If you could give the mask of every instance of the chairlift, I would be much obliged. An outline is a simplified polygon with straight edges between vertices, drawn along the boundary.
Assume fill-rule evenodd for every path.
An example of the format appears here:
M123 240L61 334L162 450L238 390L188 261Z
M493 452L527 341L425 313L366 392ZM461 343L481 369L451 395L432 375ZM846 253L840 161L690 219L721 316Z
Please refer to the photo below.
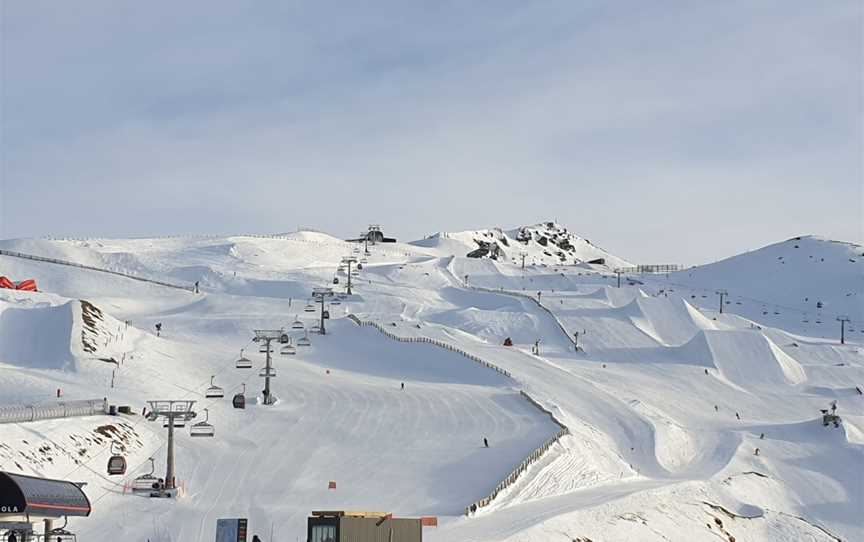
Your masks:
M304 312L315 312L315 307L309 302L308 301L306 305L304 308Z
M264 341L259 348L259 353L267 353L268 351L268 344ZM272 349L273 348L269 349L270 353L274 352L273 351Z
M205 398L219 398L224 397L224 390L220 387L216 386L214 383L215 375L211 376L210 386L205 392Z
M180 418L175 418L173 422L174 429L175 428L185 428L186 424L185 420ZM166 420L163 424L163 428L168 428L170 423Z
M304 324L298 319L300 318L294 318L296 319L292 322L291 327L293 329L304 329Z
M360 263L361 264L367 264L368 262L367 258L363 257L365 258L361 258Z
M246 386L244 382L242 385L242 392L235 394L232 400L232 404L235 409L245 409L246 402L245 393Z
M190 429L190 437L211 437L215 436L215 429L213 425L208 423L209 417L209 409L205 408L204 410L205 414L205 420L193 424Z
M158 491L162 486L162 480L155 477L155 461L152 457L148 459L151 464L151 469L149 473L136 477L131 484L131 491L135 494L149 494L153 491Z
M241 348L240 355L235 364L236 368L241 369L247 369L252 368L252 361L243 355L244 350Z
M330 304L333 305L337 306L341 304L341 301L337 298L333 298L332 300L331 298Z
M361 270L363 269L363 265L362 263L358 263L356 267L357 270Z
M112 455L109 459L107 466L107 473L110 475L122 475L126 474L127 464L125 457L114 451L115 443L112 439L111 446L111 451Z
M297 341L297 346L299 346L306 347L311 346L311 341L308 336L308 332L306 332L303 337L299 338Z
M289 343L281 348L280 350L280 354L283 355L294 355L296 354L296 350L294 346L293 345Z
M334 285L339 284L339 280L338 277L334 277L333 279L333 283Z
M44 537L45 542L77 542L77 538L76 534L69 531L66 528L68 524L68 517L64 515L64 524L60 527L52 529L45 534Z
M288 334L284 333L282 333L279 340L280 344L286 344L290 342L290 338Z
M261 369L259 373L259 377L268 377L272 378L276 377L276 373L274 368L269 368L269 370L265 367Z

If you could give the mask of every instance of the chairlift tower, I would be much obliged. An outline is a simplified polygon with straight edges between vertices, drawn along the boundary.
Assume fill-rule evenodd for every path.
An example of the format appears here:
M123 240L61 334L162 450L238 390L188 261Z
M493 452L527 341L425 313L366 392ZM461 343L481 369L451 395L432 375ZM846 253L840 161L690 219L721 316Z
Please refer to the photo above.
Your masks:
M524 270L525 268L525 261L527 254L527 252L523 251L520 252L521 260L521 269Z
M352 256L348 256L342 258L341 262L347 265L347 294L352 296L351 283L351 264L357 262L357 258Z
M276 375L272 369L271 350L271 342L275 340L278 341L284 332L283 328L276 330L254 330L255 336L255 342L263 342L266 347L265 367L263 373L258 375L265 379L265 387L263 391L264 397L263 404L270 405L274 403L270 389L270 378Z
M623 273L623 269L617 268L617 269L613 270L617 277L617 288L621 288L621 277Z
M851 320L848 316L838 316L837 319L841 324L841 345L846 343L845 342L845 324Z
M150 411L147 415L148 421L156 421L161 418L166 421L168 430L166 474L162 496L176 496L176 490L174 456L174 435L175 421L184 423L196 417L196 413L192 410L195 400L150 400Z
M724 299L728 294L729 293L725 290L721 289L722 290L718 290L715 292L719 295L720 303L719 313L721 314L723 313Z
M324 320L325 322L324 314L325 300L333 296L334 294L332 288L324 287L313 288L312 296L320 302L321 311L320 314L320 334L322 335L326 334Z

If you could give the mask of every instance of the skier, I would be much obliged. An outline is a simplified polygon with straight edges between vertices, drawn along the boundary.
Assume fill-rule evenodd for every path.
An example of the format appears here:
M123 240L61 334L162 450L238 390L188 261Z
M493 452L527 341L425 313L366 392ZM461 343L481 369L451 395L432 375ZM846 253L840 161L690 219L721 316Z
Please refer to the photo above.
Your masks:
M403 390L405 389L405 385L403 381L401 384L401 389Z
M199 281L195 281L194 286L194 291L196 294L199 293Z
M741 418L738 412L736 412L736 417L739 421Z
M483 438L484 446L484 447L489 448L489 444L487 438L485 437Z
M719 408L716 404L714 407L715 408L715 412L719 412Z
M706 375L708 375L709 374L708 369L704 369L705 376Z
M155 328L157 333L157 337L159 337L161 333L162 325L161 321L160 323L155 323Z
M760 449L758 448L756 448L754 452L754 455L759 456L760 454Z

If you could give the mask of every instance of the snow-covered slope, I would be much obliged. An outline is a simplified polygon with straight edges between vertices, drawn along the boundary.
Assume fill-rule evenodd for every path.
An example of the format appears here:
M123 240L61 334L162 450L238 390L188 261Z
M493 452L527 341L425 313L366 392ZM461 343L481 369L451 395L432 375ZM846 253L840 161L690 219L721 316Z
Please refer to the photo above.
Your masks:
M512 263L521 262L524 253L526 265L569 265L594 262L611 268L631 266L628 262L594 245L588 240L572 234L564 227L554 222L544 222L507 231L499 228L453 232L440 232L422 240L411 242L415 246L433 249L438 256L466 256L474 258L485 258Z
M490 231L506 258L468 258L478 232L370 247L371 255L354 254L355 246L325 234L306 232L281 236L71 241L20 240L0 242L0 247L177 282L201 281L200 294L86 270L0 256L0 274L37 280L43 293L0 291L0 405L51 404L59 387L66 399L107 398L111 404L130 405L134 415L89 417L0 425L0 469L85 481L95 514L69 525L87 540L211 541L218 517L249 517L252 532L288 540L304 539L305 517L313 509L384 510L402 516L439 515L439 527L423 530L426 541L482 541L663 540L863 540L864 486L858 473L864 460L864 351L853 305L841 305L861 278L853 247L805 237L777 254L758 251L668 277L639 276L618 286L609 268L627 264L552 226L538 225L528 233ZM147 472L147 456L155 456L157 475L165 471L164 429L138 415L148 399L195 399L217 429L214 439L190 439L185 430L177 432L177 471L184 490L176 501L137 498L123 491L134 476ZM316 314L304 311L312 288L328 285L342 292L347 277L337 272L340 257L352 254L367 260L354 281L354 294L329 307L328 332L292 356L276 354L275 406L260 405L262 357L250 341L253 329L286 328L296 341L306 331L289 329L296 318L313 329ZM803 332L786 313L758 319L762 301L783 305L804 294L834 309L854 314L849 344ZM463 509L484 496L560 427L518 392L522 391L570 430L488 505L466 519ZM104 468L114 440L131 463L127 476L109 477ZM836 400L841 427L823 427L818 416ZM799 289L793 295L758 278L773 265L774 279ZM727 288L730 304L718 315L712 288ZM377 323L397 340L345 318L349 313ZM227 398L210 400L203 395L213 375ZM230 397L246 384L247 409L231 409ZM560 265L559 249L570 264L603 256L606 265ZM255 369L236 369L234 361L244 347ZM507 372L510 378L473 361L479 357ZM522 270L518 248L530 253ZM452 349L440 348L419 339L441 341ZM819 267L806 267L819 250Z

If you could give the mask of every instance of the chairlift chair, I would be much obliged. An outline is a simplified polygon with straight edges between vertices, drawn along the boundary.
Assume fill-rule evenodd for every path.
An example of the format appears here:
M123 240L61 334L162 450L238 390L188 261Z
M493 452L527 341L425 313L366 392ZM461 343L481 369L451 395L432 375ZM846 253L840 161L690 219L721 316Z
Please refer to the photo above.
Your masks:
M64 515L64 524L60 527L54 528L44 534L44 538L45 542L77 542L77 538L76 534L69 531L66 528L68 524L68 517Z
M259 348L259 352L262 353L267 353L268 351L268 346L266 342L263 342ZM273 351L271 347L270 352L271 354Z
M357 270L361 270L363 269L363 265L362 263L358 263L356 267Z
M280 336L279 342L282 344L286 344L290 342L290 338L288 334L284 333L283 332Z
M243 355L244 350L241 348L240 355L235 364L236 368L241 369L247 369L252 368L252 361Z
M112 455L109 459L107 466L107 471L109 475L122 475L126 474L127 464L125 457L114 451L115 444L113 440L111 443L111 451Z
M211 437L215 436L215 429L213 425L208 423L209 417L209 409L205 408L204 410L205 414L205 420L193 424L190 429L190 437Z
M304 312L315 312L315 307L309 302L308 301L306 305L304 308Z
M245 393L246 386L244 382L242 385L242 392L235 394L232 400L232 404L235 409L245 409L246 402Z
M181 419L175 418L173 424L174 428L185 428L186 424L185 420ZM168 428L170 423L166 420L163 424L163 428Z
M290 343L283 346L280 350L280 354L283 355L294 355L296 354L296 350L294 346Z
M265 367L261 369L259 373L259 377L268 377L272 378L276 377L276 373L274 368L271 367L269 370Z
M330 317L330 315L329 310L324 310L323 313L323 318L325 319L329 319Z
M365 258L361 258L360 263L361 264L367 264L368 262L367 258L363 257Z
M337 306L341 304L341 301L337 298L333 298L330 302L331 305L335 305Z
M220 387L216 386L214 383L215 375L211 376L210 386L205 392L205 398L219 398L224 397L224 390Z
M333 280L333 284L335 285L339 284L339 280L338 277L334 277Z
M299 338L297 341L297 346L299 346L306 347L311 346L311 341L308 336L308 332L306 332L303 337Z
M304 324L298 319L300 318L294 318L296 319L292 322L291 327L293 329L304 329Z
M151 469L149 473L136 477L131 484L131 491L135 494L148 494L155 490L158 491L162 485L162 480L157 478L154 476L155 468L155 461L152 457L148 459L151 464Z

